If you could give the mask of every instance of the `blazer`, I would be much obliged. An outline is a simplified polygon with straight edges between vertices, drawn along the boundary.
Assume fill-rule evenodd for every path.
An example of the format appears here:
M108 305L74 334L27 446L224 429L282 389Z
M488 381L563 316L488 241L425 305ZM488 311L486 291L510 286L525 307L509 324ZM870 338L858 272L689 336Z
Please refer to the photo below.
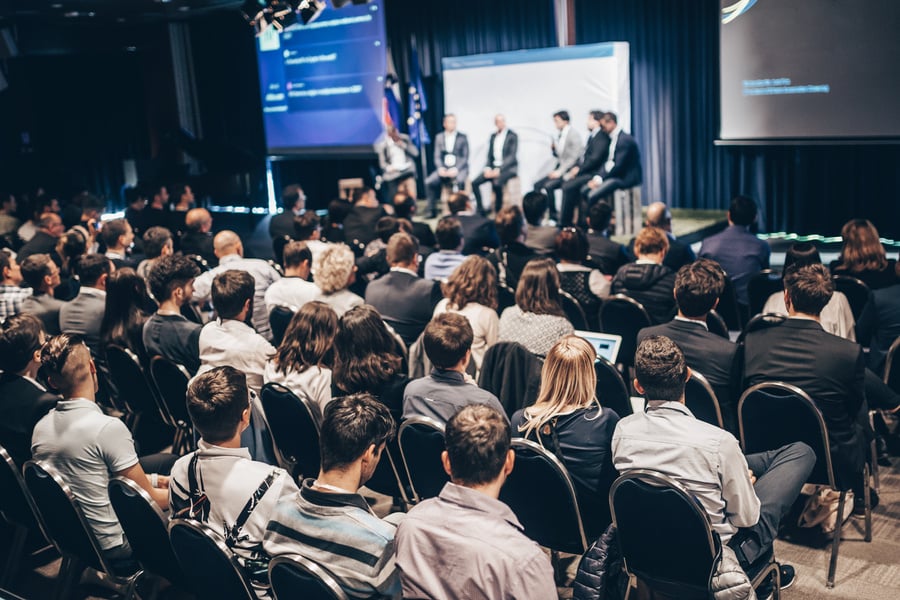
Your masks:
M105 293L101 293L93 288L83 287L77 296L60 308L59 317L60 330L65 333L74 333L83 337L85 342L95 356L103 355L101 346L100 331L105 309Z
M745 305L749 304L747 293L747 284L753 275L764 269L769 268L771 251L768 243L758 238L744 226L732 225L720 232L703 240L699 253L700 257L716 260L729 276L734 284L736 294L739 301Z
M600 173L603 166L607 159L609 150L610 139L608 135L598 128L592 136L588 138L584 151L578 161L579 171L578 176L596 175Z
M415 160L419 155L419 150L412 142L409 136L401 133L399 136L400 140L405 144L404 151L410 164L409 168L402 171L395 171L391 173L386 173L389 163L388 156L386 152L387 146L387 136L382 136L374 145L374 150L378 157L382 178L386 181L391 181L403 175L416 172Z
M34 425L55 406L59 397L38 387L31 381L21 376L12 374L2 374L0 378L0 442L19 467L31 457L31 441Z
M285 236L291 237L293 240L294 234L294 220L295 216L292 210L286 210L278 214L272 216L269 223L269 234L272 239L279 238Z
M50 255L54 262L59 266L61 265L61 260L55 249L58 239L39 229L36 234L26 243L21 247L17 254L17 261L19 265L28 257L34 254L46 253Z
M614 275L620 267L629 262L630 258L627 254L626 249L623 245L613 241L602 235L589 231L587 235L589 246L589 255L590 265L598 269L603 273L609 275Z
M633 187L642 184L642 171L639 148L633 137L622 130L618 136L615 147L613 157L614 166L611 170L607 171L605 163L598 174L604 179L616 178L622 180L622 187Z
M394 270L369 283L366 288L365 297L366 303L372 305L400 336L408 347L414 343L432 318L434 307L441 298L440 286L438 282L420 278L402 270Z
M481 254L482 248L497 248L500 244L499 238L493 221L479 215L471 215L455 214L453 216L460 222L464 240L464 247L462 253L466 255L477 254Z
M503 143L500 170L504 174L508 173L517 174L517 150L518 142L516 133L507 129L506 137ZM494 142L498 134L495 132L491 134L488 146L487 160L485 168L493 167L495 158L494 155Z
M46 335L57 335L60 333L59 314L61 307L65 305L65 302L54 297L49 294L34 294L24 299L22 303L21 312L32 314L38 317L42 322Z
M455 166L458 171L457 180L464 181L468 176L468 167L469 147L466 135L457 131L455 142L452 154L456 156L456 162ZM442 131L436 136L433 148L433 156L435 171L444 165L444 146L445 132Z
M584 150L584 145L580 133L574 128L570 126L564 142L562 149L556 147L555 141L553 147L553 155L558 159L554 169L564 173L571 169L578 161Z

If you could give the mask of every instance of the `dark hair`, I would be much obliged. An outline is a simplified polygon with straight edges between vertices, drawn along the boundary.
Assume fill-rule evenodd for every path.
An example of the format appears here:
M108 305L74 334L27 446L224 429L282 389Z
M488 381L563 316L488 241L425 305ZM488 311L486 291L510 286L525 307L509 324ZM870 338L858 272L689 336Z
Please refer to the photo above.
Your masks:
M374 191L371 187L365 186L353 189L352 194L351 192L352 203L355 204Z
M159 226L152 226L142 235L144 253L147 259L154 259L160 257L166 245L172 242L173 238L171 231L168 228Z
M371 305L363 305L352 308L340 318L340 325L335 341L336 358L333 373L334 382L339 389L347 393L378 391L382 384L401 371L402 359L397 349L397 341L389 332L378 312Z
M390 239L391 236L401 230L401 221L395 217L389 216L384 216L379 218L375 225L375 233L377 238L386 244Z
M605 113L601 110L594 109L589 111L589 115L596 121L601 121Z
M496 269L488 260L480 256L473 255L468 257L454 269L444 286L444 294L453 308L460 310L471 302L496 309L498 304L497 279Z
M300 198L302 190L300 186L296 184L291 184L284 188L281 195L281 205L285 211L292 211Z
M314 211L307 211L294 217L293 224L295 238L302 241L310 239L320 225L320 219Z
M13 258L12 251L4 248L5 249L0 249L0 279L4 278L3 277L3 271L11 267L14 259Z
M644 396L647 401L678 401L683 397L687 373L687 368L683 352L670 338L663 336L651 336L643 340L638 347L635 356L635 367L636 379L644 390Z
M100 238L108 248L117 246L119 238L124 235L126 235L129 224L124 218L110 220L104 223L100 232Z
M830 300L834 292L834 285L832 277L825 266L821 264L811 264L807 265L793 265L784 271L783 282L792 306L794 310L800 313L818 316Z
M416 200L407 194L402 192L399 192L392 198L396 217L410 219L415 211L416 207Z
M669 243L666 233L660 228L652 226L647 226L642 229L635 238L634 247L635 254L656 254L662 252L664 253L668 251Z
M148 276L150 291L159 303L168 300L176 288L182 287L200 274L200 268L190 259L181 255L170 255L159 259L149 270Z
M589 210L588 219L591 229L599 232L608 229L613 215L613 208L609 203L604 200L600 200L593 205Z
M230 366L220 366L200 374L191 381L187 391L187 409L191 419L204 441L213 444L224 442L235 436L244 411L250 408L250 396L245 374Z
M112 269L110 260L105 255L99 254L89 254L80 257L75 266L75 272L78 276L80 281L83 286L94 286L103 275L109 275Z
M553 116L557 117L566 122L570 122L570 116L567 110L561 110L554 113Z
M0 370L6 373L15 374L24 370L32 359L34 352L41 348L42 323L38 317L28 313L22 313L8 317L0 326Z
M61 259L70 261L74 258L83 256L87 251L87 241L84 235L79 231L75 229L65 232L62 236L62 247L61 245L62 254ZM73 269L75 265L70 262L68 268Z
M729 217L734 224L744 226L748 226L752 224L756 221L758 211L757 206L753 199L739 194L732 199L729 210Z
M518 282L515 294L516 305L524 312L562 316L566 316L560 305L559 295L560 281L557 268L554 262L548 258L532 259L526 263Z
M442 250L458 250L463 239L462 228L459 220L451 216L447 216L440 219L438 222L435 233L439 248Z
M803 266L822 262L818 250L815 245L810 242L796 242L790 246L786 252L783 267L783 271L792 266Z
M346 467L358 459L373 445L377 448L393 438L396 426L393 418L387 407L369 393L358 393L333 399L325 406L320 433L321 470L325 472Z
M50 265L53 261L49 254L40 253L28 256L20 265L23 279L29 287L37 292L43 285L43 280L52 273ZM3 268L0 268L1 273Z
M244 305L249 299L252 303L255 292L255 280L249 272L237 270L227 270L217 275L213 280L211 288L211 295L213 304L219 317L223 319L234 319L242 310Z
M496 216L495 221L496 228L502 245L507 245L513 243L521 236L526 223L521 209L515 205L510 205L500 209Z
M81 192L72 199L72 203L80 208L84 211L92 210L99 211L103 210L105 207L105 202L89 192Z
M352 204L342 199L335 199L330 202L329 203L327 208L329 225L342 224L344 220L349 213L352 207Z
M556 255L558 259L582 264L588 256L589 244L587 237L583 230L577 227L565 227L557 233L554 244Z
M140 188L136 187L126 187L123 193L124 199L127 205L131 205L139 201L146 202L146 194Z
M483 404L470 404L461 409L447 422L444 435L453 480L459 484L472 486L490 483L498 478L506 461L511 444L511 428L506 418L495 409Z
M674 286L675 297L679 310L687 317L697 318L705 315L711 311L724 290L725 280L724 271L718 263L709 259L701 258L692 263L682 266L676 274Z
M42 368L46 374L51 387L66 395L77 385L91 376L89 368L91 354L80 335L64 333L49 339L41 348L41 360ZM82 362L69 365L69 361L73 354L79 354Z
M418 253L418 243L415 237L405 232L399 232L392 235L388 241L386 251L386 259L389 265L408 264L412 262L416 257Z
M614 112L608 111L603 113L603 118L606 119L610 120L617 124L618 123L617 116Z
M523 197L522 206L525 218L529 225L539 226L548 207L548 198L543 192L537 191L533 191L528 193Z
M465 211L469 202L469 196L463 192L457 192L450 195L447 203L449 211L454 214Z
M460 362L471 347L474 337L474 333L468 318L458 313L447 312L435 316L424 330L423 345L427 356L434 366L440 369L449 369L454 367Z
M132 268L123 268L115 271L108 278L106 288L105 308L100 330L100 337L105 344L115 344L128 348L140 357L145 354L142 339L143 324L147 321L147 315L142 308L150 304L146 283Z
M272 359L277 371L286 374L290 370L301 373L311 366L332 368L334 360L334 341L337 334L339 321L336 313L329 305L319 301L311 301L304 304L293 316L286 330L281 343Z

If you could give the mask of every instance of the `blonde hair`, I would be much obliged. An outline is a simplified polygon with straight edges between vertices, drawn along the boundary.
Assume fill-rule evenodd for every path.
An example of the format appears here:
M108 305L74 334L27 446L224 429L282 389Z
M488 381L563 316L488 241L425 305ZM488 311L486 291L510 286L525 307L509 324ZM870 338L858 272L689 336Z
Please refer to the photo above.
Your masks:
M556 342L547 354L541 373L541 385L536 403L524 410L525 422L517 428L527 438L533 432L537 432L537 438L540 443L543 426L557 416L595 405L598 410L595 418L601 414L602 408L596 396L596 373L594 369L596 350L586 339L573 335L568 335Z
M355 263L355 257L352 250L344 244L333 244L322 251L315 262L315 284L326 294L330 294L346 288Z

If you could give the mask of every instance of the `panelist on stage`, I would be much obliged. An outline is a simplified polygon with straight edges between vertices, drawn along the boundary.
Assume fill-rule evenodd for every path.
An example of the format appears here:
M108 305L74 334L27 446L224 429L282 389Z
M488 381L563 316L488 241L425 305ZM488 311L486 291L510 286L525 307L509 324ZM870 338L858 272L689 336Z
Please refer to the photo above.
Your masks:
M625 189L642 184L642 172L639 149L633 137L622 130L617 121L617 116L611 112L606 112L601 120L600 125L603 130L610 138L608 156L601 170L584 186L583 191L588 201L589 206L600 199L608 196L618 189Z
M444 131L436 135L434 146L434 161L435 171L430 174L425 181L430 217L434 218L438 215L437 202L441 193L441 187L446 184L451 185L458 191L463 189L468 175L468 160L469 150L467 136L456 131L456 117L452 114L446 114L443 120Z
M409 136L398 132L394 125L388 125L385 134L375 143L374 148L378 156L381 173L383 197L387 203L401 190L411 197L416 199L416 166L414 161L419 155L419 150L411 141Z
M517 175L517 134L507 128L504 115L497 114L494 120L496 131L490 135L487 160L484 170L472 183L473 193L479 210L483 215L487 212L482 202L480 188L485 182L490 182L494 193L495 201L494 211L498 213L503 204L502 201L503 187L508 180Z
M571 127L569 112L562 110L553 114L554 124L558 132L551 145L552 154L557 160L553 169L550 173L535 183L534 190L543 193L548 197L549 213L549 218L555 221L559 219L553 192L564 184L564 177L571 168L576 164L584 149L581 136L578 132Z
M582 189L595 175L599 174L608 157L610 138L600 126L600 122L604 115L603 111L593 110L588 113L587 127L590 132L583 153L574 166L566 173L562 187L563 191L563 201L560 225L565 226L573 225L574 211L579 205L581 199ZM587 216L582 214L582 218Z

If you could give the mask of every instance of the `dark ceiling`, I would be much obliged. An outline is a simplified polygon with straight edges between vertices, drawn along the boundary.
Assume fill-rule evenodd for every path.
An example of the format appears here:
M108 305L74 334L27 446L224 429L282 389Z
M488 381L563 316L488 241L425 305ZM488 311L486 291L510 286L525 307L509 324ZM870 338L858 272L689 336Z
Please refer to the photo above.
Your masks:
M236 10L242 5L242 0L0 0L0 16L15 21L51 20L57 23L64 22L108 22L133 23L184 19L214 11L227 9Z

